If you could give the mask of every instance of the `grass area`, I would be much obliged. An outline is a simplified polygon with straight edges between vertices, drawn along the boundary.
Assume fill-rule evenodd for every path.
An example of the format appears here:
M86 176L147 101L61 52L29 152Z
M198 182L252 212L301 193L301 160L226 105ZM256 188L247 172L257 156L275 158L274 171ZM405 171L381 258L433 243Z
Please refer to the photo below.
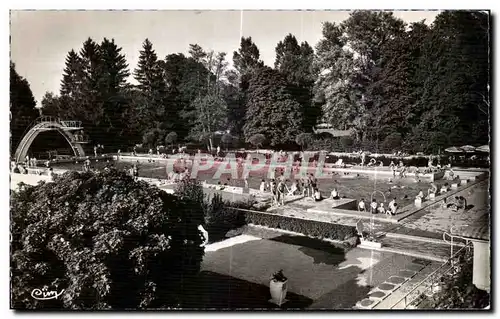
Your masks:
M382 179L373 179L362 175L358 177L350 175L329 175L324 178L318 179L318 186L324 197L329 195L333 188L337 188L341 196L359 200L363 197L368 203L373 196L378 202L383 201L387 203L395 197L400 207L413 203L415 197L421 189L426 195L429 186L429 182L415 182L414 178L408 178L402 179L396 178L393 182L389 182L386 178ZM155 161L150 163L141 162L139 165L139 175L142 177L167 179L166 164L163 162ZM241 179L229 179L231 174L221 174L220 178L214 178L217 169L211 169L211 170L199 172L197 178L211 184L224 183L233 186L243 187L245 182ZM262 179L268 178L264 169L256 172L251 172L248 180L249 188L258 189ZM82 169L83 163L66 163L57 165L56 167L78 170ZM134 164L130 162L118 161L113 163L117 169L128 169ZM92 166L97 169L101 169L110 164L105 161L92 162ZM435 183L439 188L447 181L439 180ZM287 183L290 187L291 182Z

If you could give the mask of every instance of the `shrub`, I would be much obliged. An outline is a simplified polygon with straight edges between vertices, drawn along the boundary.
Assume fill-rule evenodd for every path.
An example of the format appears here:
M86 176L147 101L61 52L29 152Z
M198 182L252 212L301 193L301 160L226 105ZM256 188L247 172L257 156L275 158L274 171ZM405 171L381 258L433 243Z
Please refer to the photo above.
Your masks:
M391 153L395 151L401 150L402 144L402 137L400 133L393 133L389 135L388 135L381 144L382 149Z
M330 137L326 138L317 139L313 139L308 146L307 149L313 151L323 150L331 152L334 151L338 151L339 149L338 145L339 145L337 141L330 135ZM324 133L327 134L329 133Z
M342 150L346 152L351 152L354 145L354 141L352 137L348 136L342 136L340 139L340 143L342 147Z
M231 230L237 229L246 225L244 213L231 209L234 207L247 209L252 207L253 203L251 202L243 202L233 203L228 201L224 202L220 194L215 194L210 201L205 204L205 215L206 229L209 234L209 241L212 243L225 239L227 233Z
M178 137L176 132L171 132L167 134L165 138L165 144L168 145L172 145L176 142Z
M96 174L90 173L69 172L54 178L54 183L41 183L18 192L13 192L11 196L11 271L12 275L11 290L12 307L16 309L113 309L181 306L183 297L184 282L198 273L204 252L198 228L203 222L203 212L194 205L187 205L182 197L173 196L145 182L136 182L125 173L113 170ZM45 285L50 290L64 291L58 299L38 301L30 296L33 289L42 289Z
M295 142L303 149L313 141L313 137L312 134L308 133L301 133L296 136Z
M264 135L262 134L254 134L256 135L252 135L248 140L249 143L253 145L253 146L257 148L262 146L265 143L266 139Z
M223 135L221 139L222 144L224 145L226 149L232 144L234 138L231 134L227 133Z
M203 203L205 195L204 196L203 188L199 180L194 179L184 178L176 184L174 192L180 199L190 204L190 205L194 205L198 208L203 207Z
M142 143L150 147L154 144L156 140L155 131L152 130L145 132L142 138Z

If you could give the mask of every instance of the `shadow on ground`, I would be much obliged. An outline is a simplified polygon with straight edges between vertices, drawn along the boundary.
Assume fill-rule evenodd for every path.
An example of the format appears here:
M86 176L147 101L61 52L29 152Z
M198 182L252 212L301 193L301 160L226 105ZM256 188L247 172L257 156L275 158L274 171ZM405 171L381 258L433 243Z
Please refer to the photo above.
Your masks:
M301 246L298 250L308 256L313 258L315 264L323 263L329 265L338 265L346 260L345 256L345 252L343 248L336 247L332 244L321 240L302 236L282 235L277 237L271 238L269 240L288 244L297 246Z
M208 271L202 271L197 278L185 286L186 293L183 305L183 309L190 310L200 309L207 310L233 310L237 309L242 310L256 310L261 309L268 310L279 309L280 307L269 302L270 297L270 292L269 287L228 276ZM313 300L303 296L288 292L286 298L288 301L280 309L302 309L306 308L312 304Z
M356 304L360 300L364 299L366 296L373 288L372 286L359 286L356 279L353 279L346 282L340 286L326 294L322 295L319 299L318 298L310 308L315 310L324 309L345 310L352 309Z

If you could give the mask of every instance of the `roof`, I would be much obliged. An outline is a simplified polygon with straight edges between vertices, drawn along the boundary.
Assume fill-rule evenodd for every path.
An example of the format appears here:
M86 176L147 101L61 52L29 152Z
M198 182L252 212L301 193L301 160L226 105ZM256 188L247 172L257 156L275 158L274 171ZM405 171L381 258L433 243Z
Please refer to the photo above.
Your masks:
M330 134L334 137L350 136L354 132L351 130L345 130L331 129L319 128L315 130L315 133L321 133L325 132Z

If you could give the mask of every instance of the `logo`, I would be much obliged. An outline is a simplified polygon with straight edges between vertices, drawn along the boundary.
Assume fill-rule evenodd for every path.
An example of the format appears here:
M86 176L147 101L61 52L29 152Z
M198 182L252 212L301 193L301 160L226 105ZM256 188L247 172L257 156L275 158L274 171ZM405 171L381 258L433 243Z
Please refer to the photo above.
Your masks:
M42 288L44 289L34 289L31 293L31 295L34 299L39 300L46 300L57 299L66 290L62 289L58 294L57 290L53 290L49 291L47 287Z

